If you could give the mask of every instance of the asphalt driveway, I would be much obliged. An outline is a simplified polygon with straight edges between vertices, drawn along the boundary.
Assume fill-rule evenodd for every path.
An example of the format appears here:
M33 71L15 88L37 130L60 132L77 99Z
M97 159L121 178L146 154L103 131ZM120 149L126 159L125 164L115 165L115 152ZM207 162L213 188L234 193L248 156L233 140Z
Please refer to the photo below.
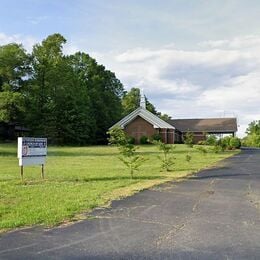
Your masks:
M113 202L112 207L108 209L98 209L91 214L96 218L82 221L67 227L45 230L39 227L16 231L0 236L0 259L212 259L260 259L260 150L244 150L242 153L224 161L218 168L203 171L186 181L179 183L168 183L149 190L144 191L123 200Z

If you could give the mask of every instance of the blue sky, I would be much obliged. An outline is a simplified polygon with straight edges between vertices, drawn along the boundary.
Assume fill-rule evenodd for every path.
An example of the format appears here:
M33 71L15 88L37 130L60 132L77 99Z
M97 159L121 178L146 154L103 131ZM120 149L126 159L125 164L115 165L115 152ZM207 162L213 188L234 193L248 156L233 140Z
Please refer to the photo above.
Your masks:
M143 88L146 94L159 110L178 118L233 116L237 116L241 125L239 135L242 136L247 124L254 119L260 119L260 111L259 107L260 91L258 83L260 78L260 0L254 0L167 0L161 1L149 0L92 0L62 0L23 0L19 1L9 0L1 0L0 30L0 45L15 41L23 43L26 49L30 50L33 44L40 41L49 35L58 32L65 36L67 43L65 47L65 53L72 53L78 50L84 51L90 54L109 69L114 71L127 89L135 86Z

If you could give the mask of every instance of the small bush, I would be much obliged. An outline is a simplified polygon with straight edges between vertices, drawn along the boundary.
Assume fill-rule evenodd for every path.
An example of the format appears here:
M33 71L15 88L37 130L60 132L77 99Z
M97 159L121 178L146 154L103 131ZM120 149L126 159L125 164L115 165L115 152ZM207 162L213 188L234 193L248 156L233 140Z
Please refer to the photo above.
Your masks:
M222 147L219 145L215 145L212 149L213 152L215 153L219 153L223 151L223 147Z
M197 144L200 145L205 145L207 143L205 141L201 140L200 141L199 140Z
M218 140L217 143L217 145L222 146L220 147L224 150L228 149L232 149L230 145L230 141L231 137L229 136L227 136L223 138Z
M208 151L207 150L205 147L201 146L195 148L197 149L197 150L204 155L206 155Z
M186 159L187 162L190 162L192 157L191 156L190 154L187 154L185 159Z
M239 138L237 137L231 137L230 140L229 144L231 148L235 149L239 149L241 146L241 142Z
M254 147L260 147L260 134L255 133L251 133L253 134L248 135L245 137L244 137L242 141L243 141L243 146Z
M241 146L241 142L239 138L237 137L235 137L227 136L223 138L218 140L216 144L216 146L220 146L222 149L222 151L226 150L239 149Z
M147 136L141 136L140 140L140 144L148 144L149 142L149 140Z
M128 143L127 137L125 133L121 128L116 126L117 127L115 127L106 133L110 136L109 137L108 140L109 144L120 146L120 145L124 145Z
M131 136L129 136L128 139L128 143L131 144L135 144L135 138Z
M157 134L152 135L151 139L152 137L152 141L161 141L162 139L160 134L156 133Z
M187 146L192 148L193 147L193 143L194 135L192 132L186 132L184 136L184 142Z
M208 135L205 143L208 145L216 145L217 141L217 137L214 135Z

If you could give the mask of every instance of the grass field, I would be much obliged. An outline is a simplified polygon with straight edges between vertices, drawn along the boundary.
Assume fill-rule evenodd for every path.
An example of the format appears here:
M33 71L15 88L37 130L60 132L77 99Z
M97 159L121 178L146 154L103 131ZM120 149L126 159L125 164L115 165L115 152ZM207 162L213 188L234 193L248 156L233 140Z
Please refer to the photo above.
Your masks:
M103 146L87 147L49 147L46 168L46 177L43 181L40 176L41 171L40 167L25 167L24 172L24 181L20 181L20 176L15 144L0 144L0 232L14 228L40 224L47 226L55 225L77 219L85 215L80 213L87 212L96 207L106 205L113 199L116 199L133 194L135 192L169 180L178 179L198 170L212 165L218 161L235 153L236 152L227 152L219 154L211 153L204 155L193 148L188 148L184 145L177 145L174 154L176 161L172 172L160 172L160 162L158 158L159 152L156 147L152 145L143 146L137 151L144 155L148 160L141 166L140 171L136 174L134 179L130 179L129 172L118 158L118 151L116 147ZM192 156L191 162L188 162L184 159L188 151Z

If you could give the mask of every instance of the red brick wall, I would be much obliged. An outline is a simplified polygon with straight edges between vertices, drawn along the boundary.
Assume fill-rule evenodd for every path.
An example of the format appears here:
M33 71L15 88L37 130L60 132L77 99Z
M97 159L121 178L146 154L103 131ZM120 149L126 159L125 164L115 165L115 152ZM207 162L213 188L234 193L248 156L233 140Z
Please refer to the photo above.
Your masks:
M156 133L158 133L158 129L155 129L150 123L146 121L142 118L138 116L138 117L129 123L124 129L126 133L130 136L134 137L136 143L140 143L140 140L141 136L145 136L150 137Z
M170 144L174 144L175 140L175 133L174 129L168 129L168 137L167 135L168 142L166 143Z
M162 140L162 142L169 144L174 144L175 138L175 133L174 129L161 129L159 130Z
M193 132L194 137L193 138L193 143L196 144L200 141L202 141L206 140L205 134L202 132ZM183 133L183 136L185 136L185 133Z

